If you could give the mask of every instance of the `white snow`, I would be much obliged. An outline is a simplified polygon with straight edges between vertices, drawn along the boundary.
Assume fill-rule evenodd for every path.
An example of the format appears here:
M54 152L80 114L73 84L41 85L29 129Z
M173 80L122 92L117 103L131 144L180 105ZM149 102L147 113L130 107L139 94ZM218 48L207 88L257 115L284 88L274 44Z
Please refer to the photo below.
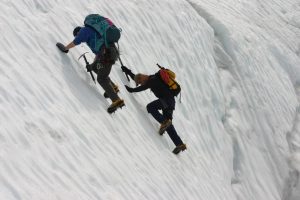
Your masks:
M266 1L230 0L225 1L213 0L84 0L54 0L50 1L36 0L1 0L0 7L0 200L92 200L133 199L250 200L300 200L300 185L299 181L300 165L300 5L299 0L270 0ZM172 152L174 145L167 135L161 136L157 134L159 125L146 111L146 105L156 98L150 91L133 94L127 92L123 84L135 86L132 81L128 83L117 62L110 76L121 88L120 96L125 100L126 107L109 116L106 110L110 103L102 96L103 91L99 84L95 85L86 71L83 60L77 61L80 55L90 49L82 44L66 54L59 52L55 45L56 42L68 43L73 40L72 33L74 27L83 24L84 17L91 13L98 13L108 17L123 30L120 42L121 57L125 65L134 71L151 74L157 71L156 63L169 67L177 73L178 80L182 87L182 104L177 100L173 123L188 149L176 156ZM90 53L88 57L90 63L94 56Z

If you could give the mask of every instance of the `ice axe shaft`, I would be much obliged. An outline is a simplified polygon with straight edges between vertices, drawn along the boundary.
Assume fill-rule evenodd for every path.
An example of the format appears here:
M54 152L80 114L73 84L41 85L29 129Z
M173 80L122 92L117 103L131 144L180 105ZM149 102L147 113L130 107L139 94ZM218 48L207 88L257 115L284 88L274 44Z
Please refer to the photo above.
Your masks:
M86 64L86 68L89 64L89 63L86 58L85 54L89 53L87 52L83 53L78 59L79 60L83 57ZM94 77L92 71L90 71L90 74L95 84L96 84L95 78Z
M121 66L124 66L122 61L119 55L119 58L118 58L120 62ZM129 80L128 74L125 73L126 76L128 81L130 82L130 78Z

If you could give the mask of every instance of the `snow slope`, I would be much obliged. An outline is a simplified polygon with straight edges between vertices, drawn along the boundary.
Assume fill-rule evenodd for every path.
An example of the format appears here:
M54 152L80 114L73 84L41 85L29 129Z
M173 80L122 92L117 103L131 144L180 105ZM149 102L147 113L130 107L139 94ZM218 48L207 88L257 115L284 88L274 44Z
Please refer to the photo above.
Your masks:
M299 110L300 22L300 0L276 0L262 1L230 0L226 1L210 0L115 0L105 1L55 0L49 1L27 0L1 0L0 5L0 127L0 199L11 200L48 200L149 199L264 200L295 200L300 198L299 172L300 168L300 114ZM84 62L77 60L80 54L90 50L84 45L75 48L65 55L57 50L55 43L59 41L66 44L72 40L72 30L77 25L82 25L84 17L90 13L98 13L111 18L123 31L120 43L123 62L135 72L153 73L157 71L156 63L171 67L178 75L178 80L182 86L182 103L177 102L173 123L189 149L176 156L172 154L173 144L167 135L161 137L157 133L159 125L146 111L145 106L156 97L149 91L136 94L127 93L123 84L134 86L133 82L128 83L117 62L110 76L121 88L120 96L125 100L126 107L112 115L107 114L106 109L110 103L102 96L103 90L93 83L89 75L85 71ZM90 52L88 59L92 62L93 56Z

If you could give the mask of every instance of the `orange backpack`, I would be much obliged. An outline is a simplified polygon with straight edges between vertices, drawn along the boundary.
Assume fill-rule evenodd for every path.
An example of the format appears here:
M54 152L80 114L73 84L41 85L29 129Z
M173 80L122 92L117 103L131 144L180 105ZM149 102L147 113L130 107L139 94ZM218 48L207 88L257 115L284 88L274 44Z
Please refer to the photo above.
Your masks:
M168 87L173 95L173 96L177 96L181 91L181 88L179 84L175 81L176 75L174 72L169 69L167 69L163 67L158 64L157 65L160 69L158 73L159 73L161 79Z

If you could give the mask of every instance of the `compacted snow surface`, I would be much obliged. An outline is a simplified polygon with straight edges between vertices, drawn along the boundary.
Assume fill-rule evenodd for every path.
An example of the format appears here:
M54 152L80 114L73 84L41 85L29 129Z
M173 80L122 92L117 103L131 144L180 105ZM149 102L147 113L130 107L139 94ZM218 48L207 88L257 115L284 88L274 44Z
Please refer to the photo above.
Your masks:
M66 0L1 0L0 7L0 200L117 200L121 199L178 200L300 200L299 174L300 170L300 4L299 0L231 0L225 1L211 0ZM182 88L181 103L177 100L173 123L188 149L178 155L171 154L174 146L167 134L159 136L157 132L160 125L147 113L146 105L156 98L150 91L132 94L126 91L124 84L135 87L133 81L129 83L116 62L109 77L120 86L120 97L125 100L126 106L110 116L106 111L111 102L103 97L103 91L99 84L95 85L86 71L84 61L77 58L88 50L88 60L92 63L93 55L84 43L64 54L55 47L56 42L68 43L73 40L72 32L74 27L82 24L86 14L97 13L109 17L117 26L122 28L122 36L119 43L124 64L135 72L153 74L158 70L156 62L175 71Z

